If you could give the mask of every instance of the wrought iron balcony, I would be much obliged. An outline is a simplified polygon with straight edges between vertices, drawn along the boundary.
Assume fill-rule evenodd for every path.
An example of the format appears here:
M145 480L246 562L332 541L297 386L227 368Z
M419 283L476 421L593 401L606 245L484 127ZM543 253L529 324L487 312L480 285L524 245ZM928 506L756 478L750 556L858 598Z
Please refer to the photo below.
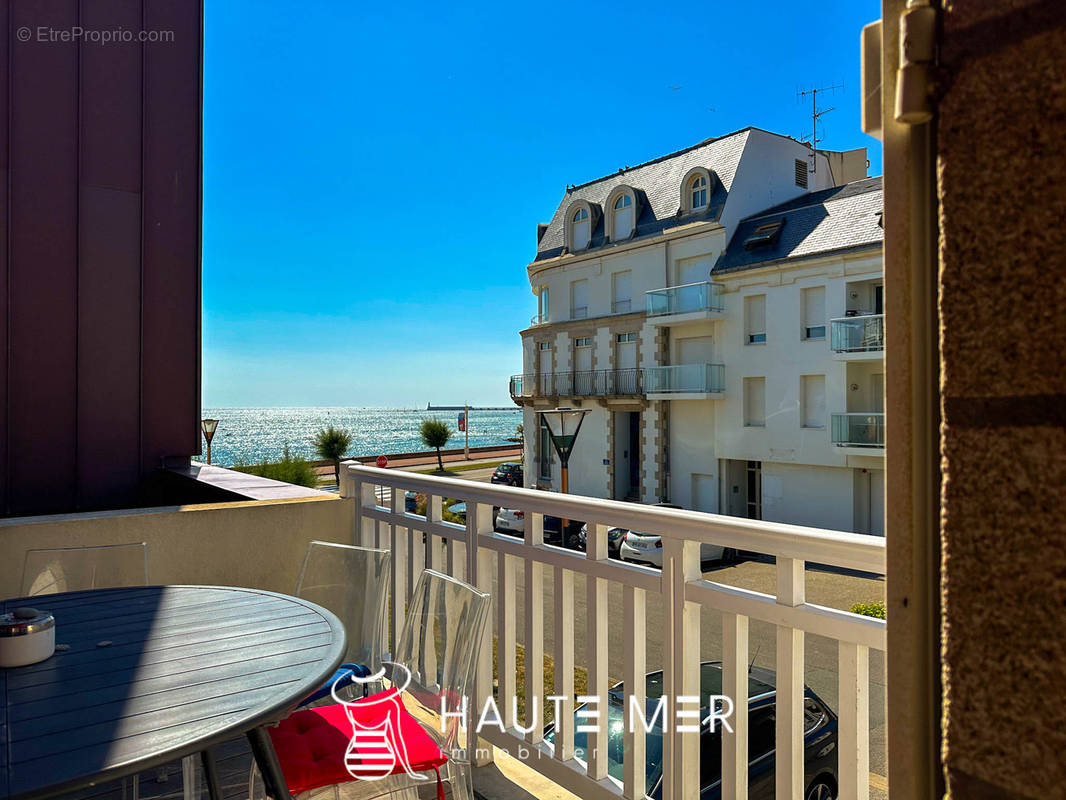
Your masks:
M513 400L536 397L637 396L644 394L644 369L635 368L616 370L599 370L538 374L513 375L510 380L510 393Z

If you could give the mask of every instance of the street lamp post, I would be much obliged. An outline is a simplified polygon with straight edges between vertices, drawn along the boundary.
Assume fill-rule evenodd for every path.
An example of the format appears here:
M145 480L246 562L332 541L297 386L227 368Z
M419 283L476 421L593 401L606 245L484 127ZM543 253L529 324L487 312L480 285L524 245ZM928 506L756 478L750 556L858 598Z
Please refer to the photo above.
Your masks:
M589 413L587 409L579 409L561 408L550 411L540 412L547 426L550 438L554 448L560 460L561 470L561 493L568 493L569 489L568 476L568 462L585 415ZM561 535L565 542L567 519L563 519L561 523Z
M217 419L202 419L202 430L206 441L207 449L207 464L211 465L211 443L219 422Z

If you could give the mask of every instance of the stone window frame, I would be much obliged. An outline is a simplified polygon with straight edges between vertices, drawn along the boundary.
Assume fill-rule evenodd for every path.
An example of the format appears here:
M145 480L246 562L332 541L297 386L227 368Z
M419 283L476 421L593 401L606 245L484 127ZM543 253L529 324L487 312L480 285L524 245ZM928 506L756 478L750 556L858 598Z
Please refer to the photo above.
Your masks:
M566 245L566 252L571 253L587 251L592 248L592 242L601 214L599 205L582 199L572 201L567 208L564 218L564 237ZM576 213L583 209L587 212L589 220L589 237L588 244L579 250L574 247L573 232L573 220Z
M641 211L638 194L635 188L627 184L620 184L610 191L603 206L605 210L605 234L608 242L613 242L629 240L636 236L637 224ZM633 225L628 235L621 238L616 237L614 230L615 210L615 204L623 196L629 197L633 211Z
M684 176L680 185L680 213L691 213L706 210L710 205L710 201L715 187L716 177L715 173L707 168L698 166L690 169ZM694 179L699 176L704 177L707 181L707 205L695 208L692 204L692 193L691 186Z

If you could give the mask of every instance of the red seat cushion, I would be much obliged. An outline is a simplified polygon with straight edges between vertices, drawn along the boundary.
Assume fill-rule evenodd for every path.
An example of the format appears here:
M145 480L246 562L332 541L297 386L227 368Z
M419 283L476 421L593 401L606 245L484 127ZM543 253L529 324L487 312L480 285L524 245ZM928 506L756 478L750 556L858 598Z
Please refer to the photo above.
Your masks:
M432 738L403 706L396 688L347 704L337 704L299 710L268 730L290 792L294 794L363 778L372 779L406 771L403 759L413 772L422 772L442 766L448 759Z

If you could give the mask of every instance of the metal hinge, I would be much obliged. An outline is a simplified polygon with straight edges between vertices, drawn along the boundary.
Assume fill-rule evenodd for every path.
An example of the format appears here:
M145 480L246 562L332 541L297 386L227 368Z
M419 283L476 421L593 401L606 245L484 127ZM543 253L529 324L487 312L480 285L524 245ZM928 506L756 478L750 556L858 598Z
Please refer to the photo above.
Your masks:
M911 0L899 20L899 66L897 74L895 106L895 120L903 124L919 125L931 121L934 111L933 93L934 89L933 73L936 56L936 38L938 11L930 5Z

